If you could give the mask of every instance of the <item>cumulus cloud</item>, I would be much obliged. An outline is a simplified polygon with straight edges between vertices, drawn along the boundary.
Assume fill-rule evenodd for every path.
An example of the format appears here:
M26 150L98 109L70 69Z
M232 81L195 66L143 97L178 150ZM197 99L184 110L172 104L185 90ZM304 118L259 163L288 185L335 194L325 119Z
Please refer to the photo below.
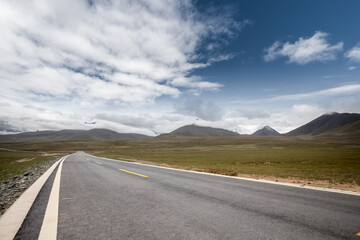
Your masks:
M187 100L174 106L175 113L192 116L199 118L203 120L212 121L216 121L222 119L225 113L225 110L213 102L209 101L205 102L199 99L187 99Z
M27 131L51 129L87 129L95 127L108 128L121 132L132 132L153 135L152 129L158 132L169 131L175 126L193 123L194 117L176 113L154 114L158 109L144 109L153 105L156 99L165 96L177 98L185 92L197 95L204 91L217 91L223 86L216 82L209 82L193 73L196 69L204 68L221 61L227 61L235 56L230 53L223 53L220 48L230 39L237 35L245 26L252 24L249 20L236 22L231 12L219 14L219 9L215 13L199 12L190 0L178 1L163 0L155 1L132 1L126 0L88 1L24 0L16 1L6 0L0 2L0 30L2 34L0 40L0 89L1 125L4 131ZM87 125L83 123L90 120L96 121L96 125ZM204 113L204 118L211 118Z
M297 42L292 43L288 42L284 43L277 41L269 48L265 49L266 54L263 59L267 62L269 62L281 57L287 57L289 63L295 63L303 65L313 61L320 61L322 62L336 59L336 54L343 49L343 42L339 42L333 46L328 42L328 38L329 34L321 31L315 33L312 37L306 38L300 37Z
M360 62L360 43L357 44L357 45L352 48L344 54L345 57L350 59L352 61L356 62Z
M183 88L192 90L195 92L218 89L221 85L217 83L204 81L201 77L192 75L193 70L206 67L215 62L228 60L233 56L229 54L209 56L207 59L199 58L197 52L204 40L211 36L215 39L218 35L230 37L250 23L246 21L237 23L230 18L203 16L198 13L190 0L182 1L161 0L157 1L69 1L44 0L16 1L0 1L0 29L2 33L0 40L0 75L2 86L0 93L9 98L36 98L40 96L50 101L56 98L71 100L80 99L79 101L118 102L141 104L153 102L157 97L165 95L176 97L180 95Z

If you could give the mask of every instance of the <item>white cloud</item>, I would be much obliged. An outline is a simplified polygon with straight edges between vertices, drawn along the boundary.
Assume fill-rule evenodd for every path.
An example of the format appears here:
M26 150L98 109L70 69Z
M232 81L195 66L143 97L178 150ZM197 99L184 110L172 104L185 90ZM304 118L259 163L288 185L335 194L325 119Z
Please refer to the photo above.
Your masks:
M91 119L101 120L99 121L104 120L135 128L154 129L157 124L157 122L155 118L150 114L146 113L134 114L127 114L105 113L98 113Z
M269 48L265 49L266 54L263 59L268 62L272 61L280 57L287 57L289 63L295 63L303 65L313 61L320 61L322 62L331 60L335 60L337 52L342 51L343 47L343 42L339 42L334 45L329 44L327 39L329 34L322 32L316 32L312 37L306 38L300 37L299 40L293 43L288 42L284 43L277 41Z
M306 123L323 114L330 112L360 112L360 94L353 94L346 97L324 98L324 101L309 102L303 97L299 103L293 104L288 99L284 100L290 106L269 108L264 100L252 107L243 105L241 110L228 108L221 104L197 99L176 105L172 111L168 111L167 107L160 109L156 106L144 106L139 109L125 106L114 108L110 106L105 108L96 106L94 102L88 104L76 103L79 107L69 106L64 103L53 103L49 102L41 103L32 102L22 104L0 96L1 119L0 126L4 131L30 131L52 129L52 130L69 129L107 128L120 132L131 132L150 135L169 132L179 127L190 124L222 128L239 132L243 134L250 134L263 126L268 125L282 133L292 130ZM88 125L83 122L97 122L93 125Z
M231 59L235 55L223 53L219 50L223 43L224 36L231 38L251 21L235 22L227 15L224 19L221 14L214 16L200 16L190 0L178 1L163 0L155 1L94 1L91 6L87 1L25 0L13 1L0 1L0 84L0 127L5 131L23 131L52 129L57 130L71 128L76 129L107 128L122 132L130 132L154 135L154 132L168 132L184 125L196 123L200 125L225 128L231 130L238 130L242 133L251 133L263 125L269 125L281 132L293 129L314 115L333 107L311 107L300 104L293 107L288 111L274 109L270 112L243 107L241 111L232 113L218 102L204 101L190 101L174 107L173 111L166 111L159 106L145 105L162 96L181 97L184 92L199 94L203 91L216 91L223 86L219 83L209 81L193 74L194 70L207 67L217 62ZM313 59L320 61L329 60L336 57L335 53L342 49L342 43L331 45L327 43L327 35L316 33L312 38L300 39L296 43L274 44L272 52L274 59L282 56L289 57L289 61L304 64ZM307 99L315 97L359 93L359 84L353 84L342 87L309 93L289 95L276 97L271 100ZM348 110L358 107L358 99L344 105L354 106ZM95 121L96 125L85 125L84 121ZM306 53L305 49L312 49L313 53ZM305 111L307 118L301 118Z
M196 93L206 90L218 90L222 84L204 81L201 77L192 74L193 70L206 67L215 62L229 60L232 54L211 55L206 59L199 59L197 50L210 35L215 42L218 35L231 37L251 22L247 20L238 23L229 18L224 19L214 16L200 16L190 1L171 1L167 0L153 1L94 1L90 3L84 0L80 1L33 0L13 1L0 1L0 30L2 34L0 41L0 77L2 85L0 94L9 98L44 96L50 101L54 98L80 99L76 101L121 102L138 104L151 103L156 98L164 95L178 97L185 87Z
M352 61L356 62L360 62L360 43L357 44L357 45L352 48L344 54L345 57L350 59Z
M345 78L349 76L350 75L328 75L326 76L321 77L324 79L341 78Z
M334 112L344 113L345 112L360 113L360 84L354 83L350 84L317 91L277 96L246 101L247 100L229 102L232 104L243 104L245 108L240 111L233 111L225 116L224 120L227 124L228 129L235 128L239 129L243 133L250 133L262 126L269 125L281 133L285 133L298 127L324 114Z
M269 117L270 117L270 113L267 112L262 110L254 110L242 109L238 109L235 114L238 116L240 116L246 118L250 120L257 119L265 119Z
M153 104L157 98L168 96L176 98L181 97L183 93L191 93L197 95L204 91L217 91L223 86L216 82L210 82L194 74L194 70L207 67L220 61L227 61L235 56L230 53L222 53L220 48L231 38L235 36L246 26L253 23L248 20L235 22L232 13L224 14L199 13L191 0L177 1L164 0L154 1L149 0L141 1L118 0L120 1L21 0L17 1L6 0L0 2L0 84L0 126L5 132L15 128L24 131L52 129L56 130L69 128L78 129L87 129L95 127L109 128L121 132L132 132L153 135L152 130L162 132L173 130L174 126L193 123L196 117L175 113L156 113L160 110ZM96 121L96 125L85 125L85 121ZM204 113L205 118L210 118Z
M348 95L360 93L360 84L352 84L348 85L345 85L338 87L316 91L312 92L295 94L283 95L269 98L268 100L272 101L276 101L293 100L293 101L300 100L316 98L334 96L344 95Z
M351 71L357 69L357 67L355 66L351 66L347 68L349 69L347 70Z
M329 101L338 97L342 97L349 98L359 95L360 91L360 84L356 83L349 83L349 84L331 88L316 91L300 93L270 96L266 98L259 98L247 100L247 99L238 100L227 102L233 104L240 104L238 103L247 104L257 104L255 105L257 108L258 104L269 103L273 104L273 102L282 102L285 104L291 101L298 101L307 100L311 101L316 100L322 100Z
M316 112L319 112L319 108L311 105L305 104L300 104L296 105L293 105L292 110L293 108L293 111L300 114L304 114Z
M175 105L174 107L175 113L176 113L184 115L193 116L200 119L208 121L217 121L222 119L225 113L225 110L213 102L209 101L205 102L199 99L188 99L185 101Z

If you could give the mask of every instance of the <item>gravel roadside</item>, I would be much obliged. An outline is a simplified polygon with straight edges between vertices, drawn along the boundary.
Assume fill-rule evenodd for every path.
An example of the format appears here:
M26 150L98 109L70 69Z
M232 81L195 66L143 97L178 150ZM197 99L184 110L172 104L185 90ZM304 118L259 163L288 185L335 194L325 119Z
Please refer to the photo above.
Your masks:
M35 166L30 169L23 174L4 181L0 183L0 217L8 209L17 198L49 168L60 158L56 158L51 160L50 160L43 163Z

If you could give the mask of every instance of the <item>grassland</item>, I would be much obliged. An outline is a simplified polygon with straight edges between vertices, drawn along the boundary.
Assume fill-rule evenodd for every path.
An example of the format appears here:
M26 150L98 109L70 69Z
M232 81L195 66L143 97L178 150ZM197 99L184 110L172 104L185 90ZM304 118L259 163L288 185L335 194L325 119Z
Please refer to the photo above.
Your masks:
M248 176L272 179L284 179L325 182L331 186L344 185L360 187L360 144L357 140L345 141L338 139L301 139L282 137L213 137L211 138L184 138L162 139L158 138L142 140L79 141L50 142L42 143L22 143L0 144L0 147L6 148L37 151L31 154L40 154L38 152L63 155L78 151L84 151L99 156L117 159L127 159L133 161L149 162L160 165L218 173L236 176ZM0 154L0 165L1 169L10 167L9 161L14 161ZM26 153L22 153L17 158L27 158Z
M58 155L50 155L38 152L18 152L6 151L0 150L0 182L6 180L15 176L20 175L31 169L31 168L35 166L43 163L49 160L54 159Z

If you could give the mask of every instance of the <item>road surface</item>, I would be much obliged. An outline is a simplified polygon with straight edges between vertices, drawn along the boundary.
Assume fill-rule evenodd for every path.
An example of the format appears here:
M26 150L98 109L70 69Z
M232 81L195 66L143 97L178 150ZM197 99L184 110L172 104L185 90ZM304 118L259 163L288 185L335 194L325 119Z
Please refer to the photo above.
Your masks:
M360 231L360 197L350 195L305 189L203 174L173 170L98 158L79 152L66 158L62 165L58 208L57 229L57 239L287 239L360 239L357 235ZM43 187L33 205L15 239L38 239L57 170L56 169Z

